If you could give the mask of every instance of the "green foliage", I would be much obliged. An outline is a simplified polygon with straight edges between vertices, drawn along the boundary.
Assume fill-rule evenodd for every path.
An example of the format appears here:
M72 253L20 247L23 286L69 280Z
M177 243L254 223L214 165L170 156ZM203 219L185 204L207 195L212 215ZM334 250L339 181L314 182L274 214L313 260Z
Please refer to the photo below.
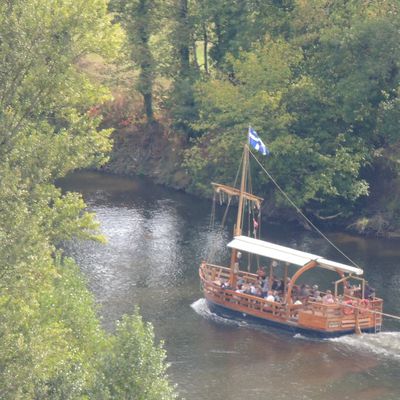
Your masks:
M111 145L109 138L111 131L100 128L101 118L92 115L91 109L110 98L108 90L93 82L78 70L75 63L86 54L96 53L111 60L118 53L123 36L119 26L112 24L105 0L61 0L56 2L39 0L18 0L0 2L0 269L0 335L2 342L0 350L0 398L5 399L87 399L95 383L103 373L98 356L109 349L110 339L103 331L97 318L93 299L73 261L63 256L61 248L63 241L74 238L101 239L96 223L79 195L72 193L64 194L54 186L54 181L75 169L99 165L105 161ZM129 386L136 384L133 378L125 383Z
M336 143L334 154L323 154L321 145L311 138L300 138L294 135L279 136L270 146L273 154L270 170L274 176L279 177L279 181L289 196L300 206L309 205L310 209L314 208L314 212L318 212L321 207L325 212L343 212L343 206L348 206L360 196L368 194L368 184L363 180L358 179L360 165L364 162L363 153L358 153L350 148L346 147L343 137L339 137ZM279 195L275 201L282 204L285 200Z
M153 1L146 18L139 12L134 13L136 28L146 20L153 34L151 44L152 68L168 79L170 85L162 104L167 115L172 117L174 127L184 132L188 138L205 137L191 144L184 163L193 177L192 190L204 193L209 172L215 179L234 176L233 161L223 153L228 148L232 158L238 151L230 145L241 141L227 138L231 135L238 137L251 124L266 137L271 147L275 148L274 142L289 147L283 152L289 157L295 156L288 165L289 170L279 167L280 160L275 160L278 180L292 193L298 203L318 214L321 208L351 212L357 199L368 193L368 183L361 178L365 166L376 161L375 155L398 141L397 126L399 115L399 45L397 40L399 25L399 5L397 0L382 1L340 0L334 2L321 0L218 2L206 0L171 0L160 4ZM291 145L292 141L301 148L310 147L312 161L300 160L301 156ZM292 188L290 168L304 175ZM344 154L349 168L342 165ZM226 171L216 166L222 161ZM259 187L267 182L257 180ZM325 168L338 168L333 173Z
M151 324L144 323L137 310L134 315L124 317L117 327L115 336L111 339L108 349L100 356L100 368L103 372L103 376L97 381L92 394L94 398L109 399L165 400L177 398L168 382L166 372L167 365L165 362L166 354L161 345L155 346L153 329Z
M136 84L136 89L142 94L144 101L144 107L147 119L150 123L153 119L153 89L156 72L155 62L153 52L151 45L151 38L157 31L157 13L159 2L154 0L124 0L122 1L112 1L110 5L110 9L118 13L118 18L126 30L131 59L135 65L139 68L139 75Z
M267 32L275 36L280 33L286 23L286 13L292 8L292 0L284 1L265 0L261 1L254 0L242 1L238 0L217 2L208 0L196 0L192 6L195 36L202 41L206 32L211 44L209 52L210 64L216 65L219 68L226 68L230 69L230 64L226 56L231 54L237 57L241 51L247 51L251 48L253 44L262 41Z
M185 166L193 177L192 190L203 192L207 180L231 179L235 174L234 161L243 142L249 123L255 128L273 152L266 166L296 203L318 216L322 213L335 213L346 217L351 214L359 198L368 194L369 183L361 178L363 167L374 161L378 149L396 143L398 139L396 124L399 114L398 92L400 49L396 33L399 28L399 2L352 2L298 1L285 8L285 14L277 25L269 27L269 34L263 40L257 39L247 31L240 37L247 41L244 52L232 49L224 55L224 63L230 66L230 73L216 72L196 86L200 119L191 125L203 135L187 152ZM272 191L271 183L258 176L253 185L265 193ZM284 205L284 200L277 195L274 202ZM275 35L285 32L286 39ZM249 13L245 12L240 18L247 18Z
M196 146L187 151L186 165L194 179L194 185L206 185L206 180L224 180L226 174L231 177L230 182L235 175L242 145L246 139L246 134L249 123L261 131L268 132L271 137L276 137L279 132L286 133L292 117L285 111L285 105L282 101L283 93L288 91L292 83L291 66L297 64L301 58L301 53L297 52L290 53L290 47L282 41L275 41L267 39L265 45L256 46L253 52L243 53L239 59L231 58L235 79L211 79L198 85L198 101L201 106L201 118L198 123L194 125L196 129L209 132L203 136ZM267 71L274 75L275 79L269 79ZM274 60L274 64L269 64L269 59Z

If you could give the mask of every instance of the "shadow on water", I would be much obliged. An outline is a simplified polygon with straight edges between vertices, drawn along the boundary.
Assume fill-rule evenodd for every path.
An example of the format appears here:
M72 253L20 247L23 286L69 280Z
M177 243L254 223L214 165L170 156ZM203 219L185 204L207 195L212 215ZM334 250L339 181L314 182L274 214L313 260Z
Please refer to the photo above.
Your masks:
M164 339L171 366L169 372L172 381L177 383L180 394L188 400L209 400L308 399L397 400L400 396L398 377L400 373L400 324L385 319L385 332L375 335L348 336L337 339L315 341L273 330L222 319L208 312L199 286L198 265L212 247L217 259L225 262L230 259L225 244L230 235L230 228L209 230L210 203L184 194L155 185L145 179L129 179L102 174L85 172L73 175L61 183L64 190L76 190L82 193L90 210L95 211L108 242L104 245L90 242L75 242L70 244L67 252L77 260L100 307L105 328L112 330L117 319L139 306L145 319L153 323L157 337ZM385 299L385 312L400 314L400 270L398 264L400 249L398 242L372 239L354 238L348 235L330 234L330 238L363 267L370 282ZM334 260L343 261L337 253L316 236L290 228L264 224L264 237L269 240L319 254ZM330 284L332 277L317 273L308 277L321 285Z

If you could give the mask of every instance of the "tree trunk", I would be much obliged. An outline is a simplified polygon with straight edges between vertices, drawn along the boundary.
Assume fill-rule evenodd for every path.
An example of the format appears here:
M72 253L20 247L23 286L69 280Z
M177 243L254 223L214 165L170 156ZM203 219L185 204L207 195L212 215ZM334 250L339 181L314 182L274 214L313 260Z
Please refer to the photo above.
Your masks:
M144 101L144 109L148 122L152 122L154 117L153 110L153 96L154 62L153 56L149 44L150 38L149 21L151 12L149 2L146 0L140 0L139 13L142 17L138 24L139 41L141 60L140 64L141 70L139 77L139 90L143 97Z
M207 28L205 23L203 23L203 49L204 65L204 69L206 74L208 74L209 73L208 68L208 39Z
M154 120L153 107L153 97L151 92L149 93L145 93L143 94L144 102L144 106L146 117L148 122L152 122Z
M181 39L179 45L180 69L180 73L183 77L189 75L190 63L190 52L189 48L190 38L190 33L188 17L188 0L179 0L179 24L181 28L181 32L180 35Z

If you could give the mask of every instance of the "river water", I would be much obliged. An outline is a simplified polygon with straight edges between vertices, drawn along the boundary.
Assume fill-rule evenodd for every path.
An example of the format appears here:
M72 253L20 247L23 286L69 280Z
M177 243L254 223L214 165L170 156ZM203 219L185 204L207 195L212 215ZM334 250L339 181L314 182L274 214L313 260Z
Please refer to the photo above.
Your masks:
M96 298L104 326L111 331L117 319L139 306L144 319L153 323L157 339L163 338L168 355L170 381L176 384L179 395L187 400L327 399L400 400L400 322L384 319L384 331L375 335L348 336L337 339L316 341L267 328L236 323L217 317L208 311L199 286L198 269L199 262L213 252L216 258L228 262L229 256L224 246L229 237L230 227L223 230L209 228L211 204L188 195L155 185L145 179L124 178L100 173L82 172L68 178L61 184L65 190L74 190L82 193L90 210L96 212L102 230L108 241L106 245L89 242L72 243L69 250L81 267ZM400 315L400 241L358 238L345 234L329 234L329 238L364 269L367 279L385 301L385 312ZM322 255L333 260L345 262L327 243L315 235L284 226L263 224L263 239ZM322 285L337 278L315 273L308 278Z

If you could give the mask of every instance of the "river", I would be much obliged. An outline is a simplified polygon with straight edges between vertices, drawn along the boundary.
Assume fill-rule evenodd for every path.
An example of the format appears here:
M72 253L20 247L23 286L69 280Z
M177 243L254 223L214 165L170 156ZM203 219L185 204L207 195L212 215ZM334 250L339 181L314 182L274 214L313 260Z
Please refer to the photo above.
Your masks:
M63 189L81 192L90 210L96 212L102 230L108 241L106 245L90 242L73 242L68 250L77 261L84 273L99 305L101 318L106 329L112 330L119 318L139 306L144 319L153 323L157 339L163 338L168 355L170 381L176 384L179 395L187 400L212 400L305 399L398 400L400 396L400 322L384 319L384 330L379 334L343 337L338 339L316 341L270 329L236 323L215 316L208 311L199 286L198 264L213 249L219 259L230 260L224 245L229 237L231 226L222 231L209 229L211 204L183 193L161 187L141 178L127 178L92 172L80 172L62 181ZM329 238L364 269L366 277L385 302L385 312L400 315L400 241L353 237L346 234L328 234ZM345 261L317 235L278 225L263 224L263 237L267 240L319 254L338 261ZM317 274L312 278L323 283L324 277Z

